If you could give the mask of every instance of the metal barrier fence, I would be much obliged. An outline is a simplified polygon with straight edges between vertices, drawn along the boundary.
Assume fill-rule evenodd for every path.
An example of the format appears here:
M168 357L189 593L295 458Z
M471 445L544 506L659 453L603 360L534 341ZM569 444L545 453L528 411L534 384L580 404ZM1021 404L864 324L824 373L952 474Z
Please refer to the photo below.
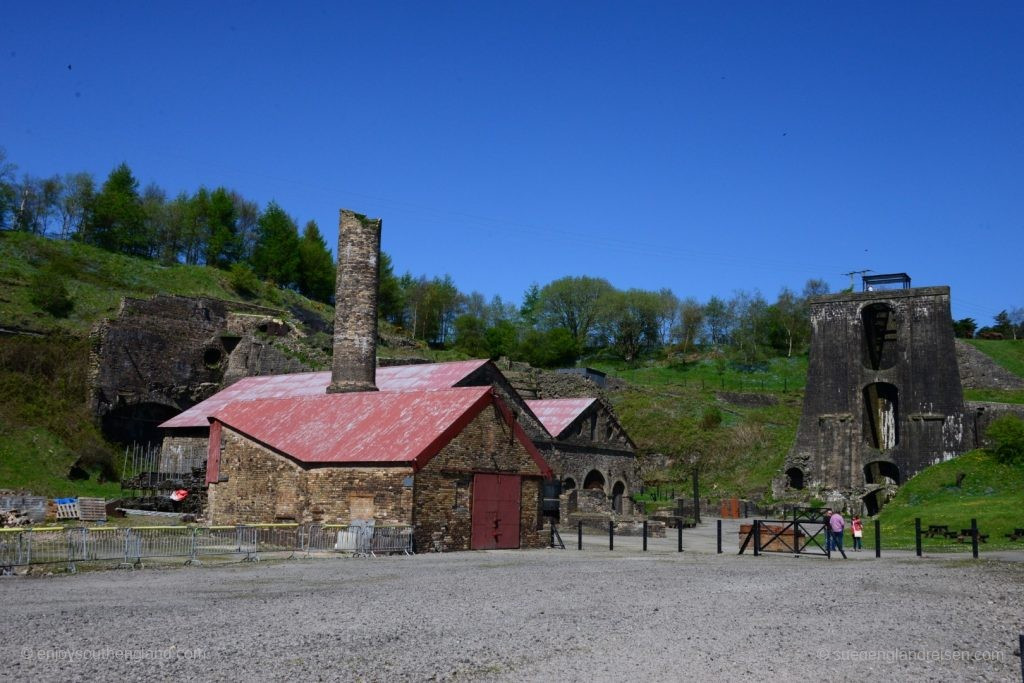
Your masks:
M65 564L69 572L75 572L79 562L117 562L119 567L142 567L143 560L161 558L186 558L186 564L200 564L203 556L242 555L243 561L259 561L261 554L288 553L289 559L300 553L308 556L312 553L344 553L367 556L397 553L413 555L412 527L275 524L201 527L175 526L128 527L49 527L0 529L0 572L9 573L16 566L51 564Z

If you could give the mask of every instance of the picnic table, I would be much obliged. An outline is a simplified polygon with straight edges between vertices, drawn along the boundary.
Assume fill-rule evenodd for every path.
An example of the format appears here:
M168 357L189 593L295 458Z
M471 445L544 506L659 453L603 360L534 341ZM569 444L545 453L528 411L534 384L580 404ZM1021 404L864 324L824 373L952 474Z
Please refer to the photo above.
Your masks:
M972 541L974 530L968 528L966 529L962 529L960 533L956 537L959 542L963 543L967 543ZM986 542L990 534L984 534L978 533L977 535L979 542Z
M948 525L929 525L927 531L923 535L927 537L936 537L940 536L944 537L949 535Z
M1013 533L1007 534L1006 533L1006 537L1012 541L1021 540L1024 536L1024 528L1014 528Z

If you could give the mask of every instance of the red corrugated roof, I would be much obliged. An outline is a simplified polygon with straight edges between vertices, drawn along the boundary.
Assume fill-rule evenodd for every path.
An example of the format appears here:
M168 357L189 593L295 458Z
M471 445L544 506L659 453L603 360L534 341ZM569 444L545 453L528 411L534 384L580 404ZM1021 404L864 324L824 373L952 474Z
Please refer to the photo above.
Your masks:
M516 436L546 475L550 475L549 468L532 443L497 397L485 386L414 392L363 392L240 401L232 403L211 417L214 433L220 423L302 463L361 464L405 464L420 469L489 404L497 403ZM219 438L216 445L211 438L210 469L216 470L219 463ZM216 482L219 472L209 470L208 479Z
M577 398L570 399L527 400L526 404L542 423L549 433L557 438L560 434L596 400L595 398Z
M235 401L324 395L331 380L331 372L311 372L277 375L246 377L160 425L161 428L191 428L208 426L207 418ZM380 392L437 390L450 388L487 363L487 359L464 361L385 367L376 370L376 383Z

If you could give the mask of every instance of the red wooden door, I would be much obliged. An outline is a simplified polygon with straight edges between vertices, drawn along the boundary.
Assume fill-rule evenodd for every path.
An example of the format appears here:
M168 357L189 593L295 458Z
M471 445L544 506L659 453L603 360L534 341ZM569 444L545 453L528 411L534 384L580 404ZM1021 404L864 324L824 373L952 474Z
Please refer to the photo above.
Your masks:
M475 474L473 484L472 519L472 532L471 545L472 549L497 549L518 548L520 544L520 475Z

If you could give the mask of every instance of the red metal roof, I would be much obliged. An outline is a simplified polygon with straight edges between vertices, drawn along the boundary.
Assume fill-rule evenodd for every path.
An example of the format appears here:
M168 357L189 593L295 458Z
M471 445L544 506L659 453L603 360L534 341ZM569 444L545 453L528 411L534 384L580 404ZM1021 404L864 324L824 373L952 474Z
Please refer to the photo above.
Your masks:
M244 378L160 425L161 428L204 428L208 426L207 418L235 401L324 395L331 380L331 371L248 377ZM383 367L376 370L376 383L380 392L439 390L450 388L487 363L487 359L453 362Z
M488 405L497 403L506 421L545 475L550 476L550 469L525 433L501 401L486 386L409 392L361 392L239 401L232 403L211 416L212 433L217 433L222 424L302 463L359 464L404 464L420 469ZM219 438L211 438L207 480L216 481L219 475Z
M557 438L560 434L596 400L595 398L576 398L569 399L525 400L526 404L542 423L549 433Z

